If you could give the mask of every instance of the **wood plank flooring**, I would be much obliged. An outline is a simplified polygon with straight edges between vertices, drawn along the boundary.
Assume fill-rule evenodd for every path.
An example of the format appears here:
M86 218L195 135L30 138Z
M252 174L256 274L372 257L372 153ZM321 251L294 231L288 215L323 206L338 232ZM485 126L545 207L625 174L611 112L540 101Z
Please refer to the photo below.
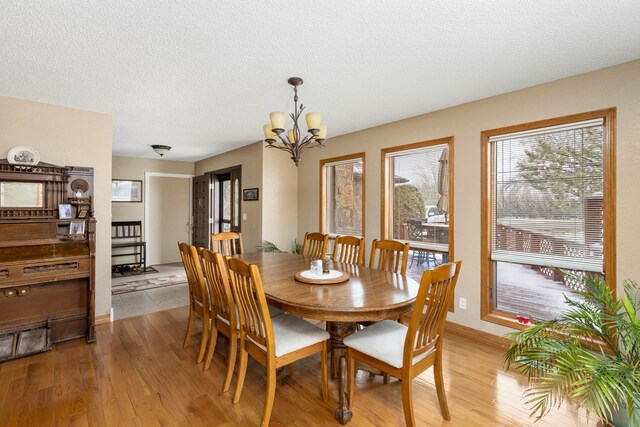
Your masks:
M266 381L264 368L250 360L242 398L236 406L231 403L236 377L228 394L221 392L225 360L217 353L209 371L205 372L195 362L199 336L194 336L188 349L181 348L187 320L187 307L183 307L117 321L97 326L97 343L88 345L81 339L56 345L53 351L0 363L0 426L230 426L259 425ZM434 387L432 371L428 370L413 382L414 405L418 426L520 426L534 424L520 398L526 387L524 379L512 372L505 373L500 367L502 351L481 345L451 333L445 340L445 383L452 420L446 423L441 416ZM271 426L339 426L333 417L337 399L337 383L330 382L329 403L323 403L320 396L319 355L295 364L294 375L288 376L285 370L279 375ZM395 380L384 386L380 377L371 380L367 373L358 373L351 426L403 426L400 383ZM597 425L585 413L565 404L534 425L538 426L578 426ZM223 350L227 343L219 339L219 349Z

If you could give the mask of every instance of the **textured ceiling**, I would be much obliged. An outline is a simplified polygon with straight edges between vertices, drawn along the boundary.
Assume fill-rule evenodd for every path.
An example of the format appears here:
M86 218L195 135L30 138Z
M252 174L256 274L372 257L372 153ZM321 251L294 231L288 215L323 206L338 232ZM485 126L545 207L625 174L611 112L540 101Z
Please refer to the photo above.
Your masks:
M638 0L600 1L571 0L505 1L423 0L367 1L357 0L304 1L286 0L204 0L183 2L174 0L56 1L0 0L0 95L108 113L113 116L113 151L116 156L157 157L148 145L165 144L174 147L166 159L194 161L260 140L270 111L292 111L292 93L286 81L289 76L302 76L306 82L299 90L301 101L312 111L321 112L330 137L640 58L640 4Z

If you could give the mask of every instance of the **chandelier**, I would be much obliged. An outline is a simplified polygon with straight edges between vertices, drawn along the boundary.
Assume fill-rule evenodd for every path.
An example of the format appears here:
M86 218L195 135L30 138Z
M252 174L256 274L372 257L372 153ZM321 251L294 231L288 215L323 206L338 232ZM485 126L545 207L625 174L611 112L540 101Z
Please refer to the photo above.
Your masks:
M285 136L285 113L281 112L274 112L270 113L270 124L265 124L263 127L265 139L264 140L269 148L274 148L285 151L291 154L291 158L297 167L301 159L303 152L309 148L322 147L326 137L327 130L327 126L320 123L321 119L319 113L315 112L305 114L308 130L306 135L302 135L298 124L298 120L304 109L302 102L298 109L298 102L297 87L303 84L302 78L298 77L292 77L288 79L288 83L294 87L294 101L295 107L294 112L289 115L293 121L293 128L287 131Z

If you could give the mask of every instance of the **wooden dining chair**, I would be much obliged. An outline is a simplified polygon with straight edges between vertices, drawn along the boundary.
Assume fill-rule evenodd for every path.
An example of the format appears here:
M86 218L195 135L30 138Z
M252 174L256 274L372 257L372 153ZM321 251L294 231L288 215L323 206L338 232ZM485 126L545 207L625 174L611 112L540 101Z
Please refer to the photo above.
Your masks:
M323 259L327 252L328 246L328 235L323 234L318 232L307 232L305 234L302 248L301 253L302 255L314 258Z
M244 254L242 236L240 232L221 232L219 233L211 234L211 251L220 253L223 256L230 256Z
M228 391L234 370L237 353L238 329L239 323L230 285L228 272L225 261L221 254L202 248L200 252L203 272L207 283L211 304L211 331L205 361L204 370L208 370L214 354L218 332L227 337L229 341L227 359L227 368L222 390L224 392Z
M423 273L412 316L408 326L391 320L384 320L367 327L345 338L343 343L347 348L348 387L349 401L353 406L355 365L358 360L402 380L402 400L406 426L415 426L412 402L412 380L433 365L436 390L442 415L448 422L450 418L444 387L442 365L442 353L444 324L454 293L456 283L461 266L461 262L442 264Z
M298 317L286 314L275 317L270 316L260 273L257 266L238 259L227 258L228 267L230 272L232 289L240 318L240 357L238 378L233 403L239 402L246 374L249 354L267 369L266 396L262 416L262 426L268 426L275 396L276 369L319 352L321 365L322 398L326 403L328 382L327 373L327 342L329 335L326 331Z
M404 243L393 240L379 240L375 239L372 243L369 266L371 268L398 273L402 275L406 275L407 263L410 243ZM377 256L377 263L376 260L376 254Z
M178 242L179 249L186 274L188 283L190 300L189 305L189 319L186 334L183 345L185 349L188 345L192 335L196 315L202 316L203 321L203 329L200 347L196 362L201 363L203 359L209 334L210 314L208 294L205 283L197 250L195 247L182 242Z
M338 236L335 240L332 259L335 261L341 262L346 264L359 265L364 265L364 257L365 243L364 239L352 236Z

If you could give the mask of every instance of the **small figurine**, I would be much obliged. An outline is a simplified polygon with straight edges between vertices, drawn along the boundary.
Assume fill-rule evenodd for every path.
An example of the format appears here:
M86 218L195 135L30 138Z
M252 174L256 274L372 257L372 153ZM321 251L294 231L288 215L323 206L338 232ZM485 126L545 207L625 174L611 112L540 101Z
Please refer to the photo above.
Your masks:
M322 273L325 274L329 274L330 272L329 266L330 258L331 257L327 256L323 259L322 266Z

